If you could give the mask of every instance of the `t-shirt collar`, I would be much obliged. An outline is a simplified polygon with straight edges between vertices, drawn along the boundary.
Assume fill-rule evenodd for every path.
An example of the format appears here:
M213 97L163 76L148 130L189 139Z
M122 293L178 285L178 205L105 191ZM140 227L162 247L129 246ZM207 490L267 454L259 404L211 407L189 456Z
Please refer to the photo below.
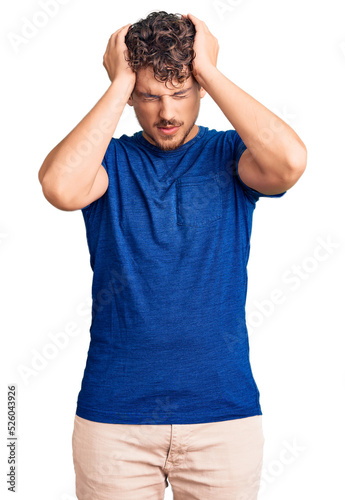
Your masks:
M199 140L203 137L208 127L205 127L198 125L199 129L197 134L193 138L176 149L168 151L165 151L155 145L150 143L148 140L143 137L143 131L136 132L134 135L135 139L141 144L154 153L161 156L172 155L177 155L183 153Z

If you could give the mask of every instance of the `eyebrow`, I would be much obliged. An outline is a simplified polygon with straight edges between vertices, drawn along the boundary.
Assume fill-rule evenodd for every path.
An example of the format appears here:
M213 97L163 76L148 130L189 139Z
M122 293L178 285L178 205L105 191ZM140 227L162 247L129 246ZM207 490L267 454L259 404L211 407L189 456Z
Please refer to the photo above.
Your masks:
M158 95L156 95L139 91L137 91L137 94L142 97L161 97ZM173 96L178 95L184 94L192 89L192 87L189 87L173 94L172 94Z

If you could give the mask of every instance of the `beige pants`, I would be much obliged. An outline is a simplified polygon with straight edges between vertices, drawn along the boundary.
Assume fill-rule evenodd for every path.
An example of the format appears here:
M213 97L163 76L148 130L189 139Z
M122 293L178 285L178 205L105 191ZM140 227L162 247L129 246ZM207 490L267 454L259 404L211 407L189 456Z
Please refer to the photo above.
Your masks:
M76 477L76 493L78 500L163 500L166 486L170 483L174 500L256 500L260 483L263 455L264 438L262 426L262 415L218 422L197 424L151 425L140 425L101 423L87 420L75 415L72 443L74 465Z

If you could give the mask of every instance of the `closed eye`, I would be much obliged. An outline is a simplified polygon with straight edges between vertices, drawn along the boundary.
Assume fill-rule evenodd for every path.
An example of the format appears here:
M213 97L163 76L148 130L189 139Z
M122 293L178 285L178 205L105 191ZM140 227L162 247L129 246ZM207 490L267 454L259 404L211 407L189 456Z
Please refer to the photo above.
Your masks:
M145 98L142 100L146 102L150 101L154 101L158 99L154 97L151 98ZM181 96L171 96L178 99L182 99L187 97L188 96L184 96L180 95Z

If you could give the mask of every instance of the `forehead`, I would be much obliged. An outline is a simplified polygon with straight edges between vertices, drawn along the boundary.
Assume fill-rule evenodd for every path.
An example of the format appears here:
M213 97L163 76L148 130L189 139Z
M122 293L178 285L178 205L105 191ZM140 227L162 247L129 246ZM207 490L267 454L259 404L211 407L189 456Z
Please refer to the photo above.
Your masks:
M153 69L150 67L146 67L148 68L141 69L137 72L136 79L135 91L138 93L145 93L153 95L169 94L173 94L187 89L193 86L194 82L192 78L190 77L181 84L179 84L177 80L173 80L173 86L171 82L159 82L154 76Z

